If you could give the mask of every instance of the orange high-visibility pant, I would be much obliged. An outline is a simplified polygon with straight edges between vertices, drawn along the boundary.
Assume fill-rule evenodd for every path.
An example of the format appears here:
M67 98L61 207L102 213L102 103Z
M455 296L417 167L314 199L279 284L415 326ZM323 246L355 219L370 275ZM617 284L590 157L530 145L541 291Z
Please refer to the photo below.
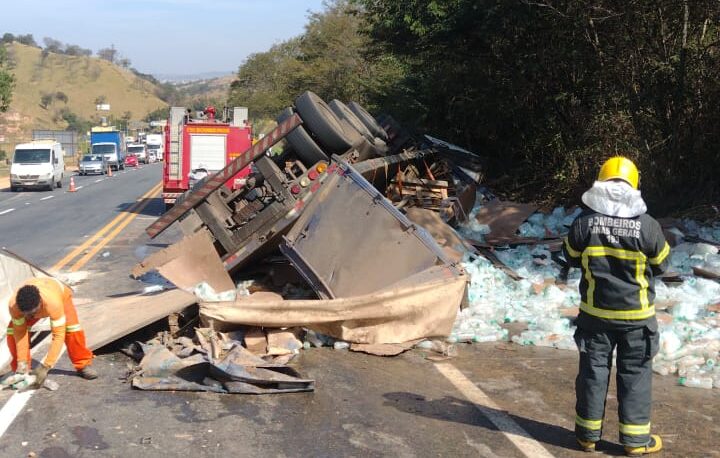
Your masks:
M64 297L64 310L66 321L66 325L65 343L69 357L75 369L79 370L91 364L94 357L92 351L87 348L85 335L79 323L76 309L72 301L72 293L67 288ZM8 346L12 356L11 366L13 371L17 371L17 351L12 326L9 326L6 337ZM27 321L28 333L30 338L29 329L40 319L32 319ZM27 360L31 361L30 356L29 345L28 348Z

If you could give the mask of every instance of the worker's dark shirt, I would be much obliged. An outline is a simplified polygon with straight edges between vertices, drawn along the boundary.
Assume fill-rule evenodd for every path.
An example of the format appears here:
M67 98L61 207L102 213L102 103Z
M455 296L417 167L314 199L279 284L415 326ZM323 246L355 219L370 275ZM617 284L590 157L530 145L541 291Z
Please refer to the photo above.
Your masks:
M655 219L646 214L631 218L610 217L590 210L583 213L573 222L563 247L565 256L571 266L581 268L582 274L580 285L581 305L577 325L586 328L607 329L644 326L648 325L656 329L654 301L655 295L654 276L663 273L667 267L670 248L665 239L659 224Z

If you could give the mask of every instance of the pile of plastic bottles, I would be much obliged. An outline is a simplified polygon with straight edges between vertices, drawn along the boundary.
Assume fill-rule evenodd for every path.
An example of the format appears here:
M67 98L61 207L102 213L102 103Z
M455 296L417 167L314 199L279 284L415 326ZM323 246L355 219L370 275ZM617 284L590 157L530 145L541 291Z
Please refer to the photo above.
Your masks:
M578 284L580 273L579 269L571 269L567 284L561 288L555 284L561 269L551 258L547 245L537 245L495 250L497 257L524 279L515 281L487 260L466 254L462 263L471 279L468 293L469 306L459 312L448 342L485 342L510 340L504 324L516 322L527 322L528 329L511 338L514 343L577 350L573 338L574 328L569 319L563 317L561 311L566 308L579 306ZM682 243L672 249L670 260L670 270L681 273L683 282L677 286L670 286L656 280L656 303L673 303L668 311L673 317L669 324L660 323L660 350L654 362L654 370L660 374L677 376L681 385L708 388L720 388L720 315L707 307L720 301L720 284L715 281L692 276L692 267L699 267L712 272L720 272L720 258L717 247L708 244ZM563 208L556 208L551 214L535 213L520 227L518 234L524 237L545 237L549 234L563 236L580 210L569 213ZM705 227L691 221L684 221L686 232L709 241L720 241L720 225ZM485 232L490 228L472 226L468 224L460 232L471 233Z

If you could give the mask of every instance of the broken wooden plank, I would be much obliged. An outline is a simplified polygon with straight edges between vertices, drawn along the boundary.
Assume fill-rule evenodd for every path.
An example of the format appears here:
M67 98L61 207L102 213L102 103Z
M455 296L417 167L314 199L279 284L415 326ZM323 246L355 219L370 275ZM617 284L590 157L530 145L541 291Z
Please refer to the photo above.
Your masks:
M99 348L142 328L196 303L197 300L194 295L181 290L172 290L153 295L137 295L102 301L77 307L80 323L85 331L88 347L92 350Z

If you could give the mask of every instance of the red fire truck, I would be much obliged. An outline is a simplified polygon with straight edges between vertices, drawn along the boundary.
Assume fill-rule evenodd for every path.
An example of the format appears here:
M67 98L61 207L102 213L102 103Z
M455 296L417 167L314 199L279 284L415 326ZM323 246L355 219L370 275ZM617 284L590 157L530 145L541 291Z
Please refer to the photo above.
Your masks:
M178 198L204 177L223 169L228 163L252 147L252 131L248 121L248 109L243 107L235 107L232 111L232 118L228 121L217 119L214 107L207 107L200 118L193 118L190 111L182 107L171 107L168 123L165 128L165 147L163 179L163 198L166 208L172 207ZM249 167L242 170L225 184L233 190L243 186L245 177L250 173Z

